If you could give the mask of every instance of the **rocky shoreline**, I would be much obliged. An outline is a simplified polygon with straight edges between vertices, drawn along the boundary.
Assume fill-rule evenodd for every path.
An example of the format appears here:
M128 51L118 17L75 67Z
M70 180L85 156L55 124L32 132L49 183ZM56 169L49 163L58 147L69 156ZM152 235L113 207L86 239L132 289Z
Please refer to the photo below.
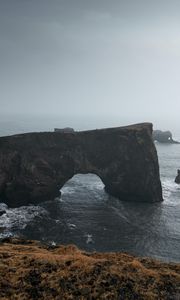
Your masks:
M38 242L18 239L5 238L0 245L0 299L4 300L27 299L36 299L57 300L76 299L80 300L107 299L117 300L132 299L158 299L176 300L180 299L180 264L169 264L161 262L148 258L140 258L124 253L89 253L79 250L75 245L63 246L51 246L43 245Z

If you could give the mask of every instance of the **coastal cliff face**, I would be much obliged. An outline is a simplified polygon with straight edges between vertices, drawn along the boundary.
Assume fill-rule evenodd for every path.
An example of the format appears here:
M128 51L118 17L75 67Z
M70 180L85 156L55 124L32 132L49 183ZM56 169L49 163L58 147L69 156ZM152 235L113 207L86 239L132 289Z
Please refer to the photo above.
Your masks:
M70 133L54 132L30 133L0 138L0 200L6 202L10 207L15 207L52 199L58 195L60 190L66 182L76 174L94 173L100 177L105 186L106 191L110 194L117 197L122 200L139 201L146 201L153 202L162 200L162 190L160 181L158 160L156 150L152 138L152 124L146 123L123 127Z

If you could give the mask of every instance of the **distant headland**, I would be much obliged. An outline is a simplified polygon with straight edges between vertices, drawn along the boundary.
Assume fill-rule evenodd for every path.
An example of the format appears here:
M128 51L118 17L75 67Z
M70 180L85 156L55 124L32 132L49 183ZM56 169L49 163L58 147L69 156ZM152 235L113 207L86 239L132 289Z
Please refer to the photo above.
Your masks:
M153 133L153 139L154 141L158 141L159 143L170 144L180 144L180 142L174 140L172 136L172 133L169 131L154 130Z

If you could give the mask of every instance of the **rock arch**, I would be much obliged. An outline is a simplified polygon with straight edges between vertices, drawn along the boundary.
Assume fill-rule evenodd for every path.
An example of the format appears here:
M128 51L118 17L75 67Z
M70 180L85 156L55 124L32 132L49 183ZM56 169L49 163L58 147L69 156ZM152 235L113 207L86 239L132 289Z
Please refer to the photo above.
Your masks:
M152 124L146 123L122 127L69 133L57 132L30 133L0 138L0 198L10 206L14 207L31 203L37 203L55 197L64 184L68 180L78 173L82 174L91 173L95 174L100 177L105 186L106 191L110 194L123 200L153 202L162 200L162 191L159 173L159 168L156 150L152 138Z
M172 136L172 133L169 131L154 130L153 133L153 139L154 141L158 141L160 143L175 144L179 144L179 142L174 140Z

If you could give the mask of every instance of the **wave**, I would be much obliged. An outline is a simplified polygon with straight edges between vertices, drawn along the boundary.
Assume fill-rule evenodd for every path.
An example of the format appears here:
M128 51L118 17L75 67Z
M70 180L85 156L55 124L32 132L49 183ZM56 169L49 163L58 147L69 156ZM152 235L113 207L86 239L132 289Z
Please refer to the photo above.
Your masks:
M10 209L3 203L1 203L0 207L2 210L2 207L5 208L5 213L1 216L0 221L0 238L2 238L6 236L9 236L14 235L15 232L25 228L35 217L40 216L38 217L43 217L49 213L43 208L39 206L24 206L17 208Z
M89 244L94 243L92 236L92 234L85 234L86 240L86 244Z
M175 183L172 179L168 178L164 178L163 180L162 178L162 184L163 196L166 201L170 202L175 204L177 198L178 199L180 195L180 186Z
M75 187L64 186L61 190L61 195L68 194L74 194L75 192Z

